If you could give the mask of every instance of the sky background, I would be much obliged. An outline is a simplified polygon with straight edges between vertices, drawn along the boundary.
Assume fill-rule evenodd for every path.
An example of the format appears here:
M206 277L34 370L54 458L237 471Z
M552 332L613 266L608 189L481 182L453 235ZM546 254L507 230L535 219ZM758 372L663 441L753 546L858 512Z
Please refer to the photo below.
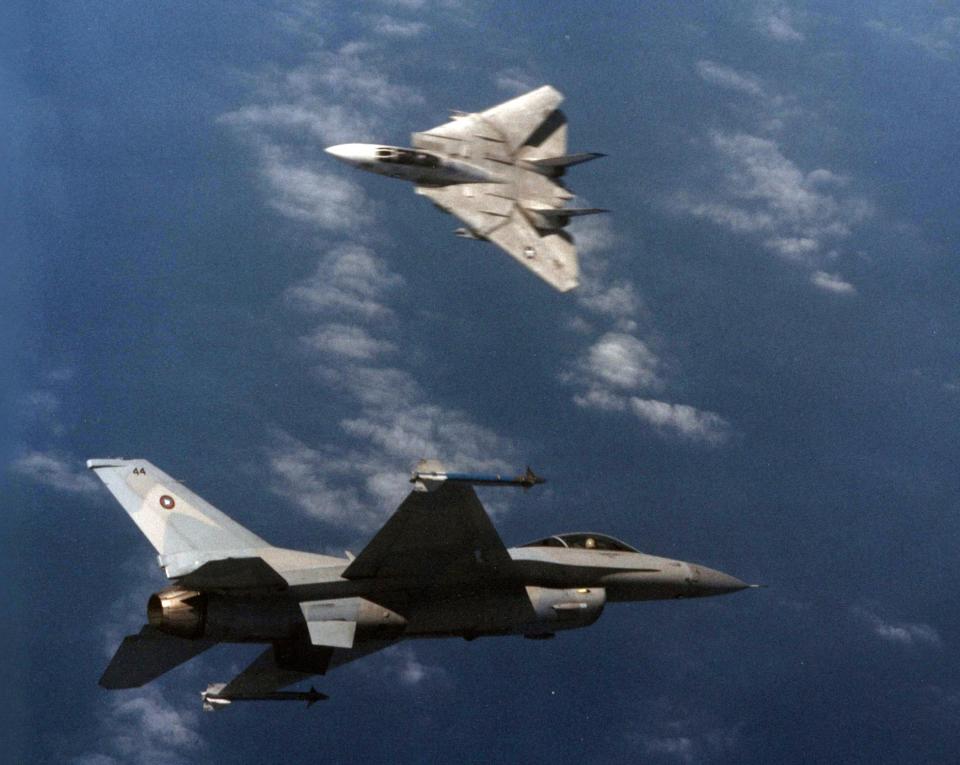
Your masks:
M960 755L960 613L956 599L960 462L960 262L960 164L960 10L954 2L807 2L535 4L414 0L351 5L329 2L103 3L5 3L0 13L1 242L3 490L0 494L0 557L5 584L3 753L12 761L84 763L471 761L710 763L829 762L956 762ZM423 456L460 468L534 468L550 480L540 491L482 494L507 545L573 529L608 532L648 552L713 566L770 588L700 601L610 605L596 626L545 640L417 641L315 679L332 700L313 707L243 704L215 716L201 713L198 692L240 670L259 649L222 646L140 690L107 693L96 682L123 635L139 630L149 594L165 586L151 548L103 487L82 468L86 457L145 456L274 545L328 552L358 551L406 494L408 469ZM445 122L449 109L480 110L547 82L565 93L572 151L604 151L608 158L572 170L568 181L584 203L613 213L576 222L584 285L559 295L491 246L452 237L457 224L400 183L350 170L322 150L348 140L406 144L410 133Z

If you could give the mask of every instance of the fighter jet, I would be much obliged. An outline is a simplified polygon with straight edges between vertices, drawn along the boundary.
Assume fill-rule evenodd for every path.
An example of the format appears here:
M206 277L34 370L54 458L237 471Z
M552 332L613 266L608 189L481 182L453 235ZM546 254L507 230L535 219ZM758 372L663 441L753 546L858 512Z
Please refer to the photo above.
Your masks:
M559 291L575 289L579 282L579 269L573 239L564 229L571 217L606 212L598 208L569 208L564 206L574 195L559 181L569 167L604 155L596 153L567 154L567 129L565 116L557 108L564 96L551 86L544 86L479 113L453 112L452 121L412 136L413 148L354 143L332 146L325 150L345 163L374 173L414 181L417 193L426 196L443 211L455 215L467 225L454 231L459 236L493 242Z
M212 684L201 694L205 710L222 709L237 701L306 701L308 705L328 697L316 691L280 690L408 639L516 635L532 639L552 638L557 632L592 625L608 603L710 596L734 592L749 586L733 576L696 564L644 554L609 535L590 532L555 534L508 550L477 497L472 485L535 487L544 481L530 470L516 476L448 472L436 463L422 463L410 478L414 489L359 555L344 558L275 547L236 522L145 459L92 459L87 462L158 552L158 561L172 585L148 597L146 623L139 633L125 637L99 682L107 690L142 686L219 643L259 643L268 646L245 670L228 682Z

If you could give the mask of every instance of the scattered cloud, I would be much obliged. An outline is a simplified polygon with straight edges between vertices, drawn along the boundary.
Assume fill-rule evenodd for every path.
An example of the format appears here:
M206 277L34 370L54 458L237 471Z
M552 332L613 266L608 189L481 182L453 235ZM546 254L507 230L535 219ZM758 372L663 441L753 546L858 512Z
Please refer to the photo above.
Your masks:
M675 194L666 205L675 212L707 220L736 234L754 238L763 249L791 263L810 269L810 283L819 289L837 294L855 295L856 287L838 274L823 269L824 262L838 257L838 248L855 234L858 227L876 214L873 203L851 189L850 176L821 166L805 171L788 153L778 136L790 119L816 120L816 115L801 107L792 96L777 94L754 73L739 71L719 62L703 60L697 63L697 72L705 82L752 98L735 102L739 108L726 114L742 124L740 129L713 129L707 133L708 161L701 167L711 167L686 189ZM790 13L782 4L765 3L759 6L764 23L787 19Z
M883 34L892 39L909 43L919 48L932 57L945 61L955 60L960 43L960 15L952 14L931 17L928 13L911 13L906 16L902 23L878 19L867 21L867 27L875 32Z
M354 244L342 244L334 247L320 258L312 276L286 290L285 297L290 304L302 310L314 313L328 312L339 315L345 312L362 319L377 320L391 317L394 313L385 302L387 293L403 284L403 278L390 271L384 260L376 256L369 248Z
M713 718L709 712L685 709L682 704L665 697L649 701L645 706L644 717L638 726L640 730L627 736L627 744L643 752L644 761L689 763L710 761L723 755L728 755L738 746L740 725L728 726Z
M583 364L584 371L602 384L620 389L657 388L663 386L657 372L660 362L643 341L629 334L611 332L602 336L589 350Z
M686 404L676 404L645 398L637 394L663 391L667 387L668 377L665 365L647 341L641 339L639 322L643 309L642 300L631 282L610 277L611 264L602 253L619 243L607 219L591 216L595 221L573 229L580 252L590 254L583 262L582 282L576 293L578 304L591 317L577 316L570 323L571 329L594 340L581 352L575 364L561 375L561 379L576 388L572 400L579 408L608 414L621 413L632 415L661 434L677 436L706 445L718 445L726 439L729 429L728 422L715 413L703 411ZM594 322L608 324L608 329L598 336Z
M514 457L512 446L494 432L473 422L466 413L427 403L424 391L407 372L389 368L357 368L337 373L343 389L352 394L359 409L356 416L341 421L338 446L309 446L278 428L265 450L273 479L271 489L308 514L338 526L363 532L377 528L401 501L409 489L404 479L420 458L439 458L447 467L508 472Z
M618 239L608 215L600 214L576 217L567 229L573 235L579 255L596 255L612 248L618 244ZM586 262L591 263L602 272L603 267L602 258L595 258ZM576 205L590 206L588 201L578 196Z
M262 152L262 171L272 193L269 199L269 205L284 216L300 222L311 224L323 230L335 232L350 232L373 223L372 206L358 185L338 175L312 166L301 160L289 160L277 146L264 146Z
M666 430L692 440L714 445L719 445L728 439L730 431L730 425L725 419L716 413L700 410L685 404L675 404L657 400L632 397L630 401L630 407L637 416L659 429Z
M403 20L389 15L382 15L375 17L371 17L368 22L373 32L379 35L400 38L411 38L421 35L430 28L424 22Z
M666 385L661 373L662 362L643 341L631 334L620 332L608 332L595 341L580 359L575 371L566 375L565 379L580 388L573 396L574 403L582 409L610 413L630 413L662 434L676 436L705 445L718 445L727 440L730 432L730 424L717 413L700 410L690 405L665 402L630 394L661 389Z
M335 50L326 50L320 41L305 63L288 69L270 67L254 78L256 102L225 113L218 119L250 144L259 159L259 169L268 205L283 216L333 235L357 235L373 227L375 208L351 174L322 152L323 147L344 142L371 140L387 131L394 115L424 100L418 90L391 80L370 44L360 40L348 43ZM368 20L376 33L389 36L410 36L421 30L416 22L402 22L387 15ZM302 14L285 15L283 23L298 33Z
M745 117L750 130L758 129L762 132L772 134L782 131L790 120L794 120L801 117L809 119L811 115L798 105L794 97L776 92L755 73L736 69L723 63L707 60L699 60L696 65L697 73L704 82L730 92L736 97L732 103L739 108L734 110L733 114ZM743 95L750 96L744 100Z
M403 19L400 7L385 15L358 16L369 34L332 50L306 37L314 48L303 63L288 69L272 68L259 78L255 102L224 115L221 121L236 130L257 151L268 204L298 225L311 226L325 238L316 244L317 264L312 275L284 291L286 305L316 319L313 327L301 333L299 346L320 385L349 402L350 415L338 423L337 447L311 443L279 427L272 431L264 448L270 464L273 491L309 514L345 528L366 531L379 525L408 491L403 478L419 458L432 457L462 468L505 470L512 446L462 411L436 404L408 361L410 354L397 354L394 339L403 332L390 300L404 282L370 246L374 209L363 189L352 181L354 174L318 151L317 142L343 142L381 135L402 119L405 110L423 101L418 91L390 77L397 55L389 51L390 39L407 39L427 32L427 24ZM417 674L412 663L407 674Z
M702 60L697 63L697 70L702 79L710 83L728 89L754 96L764 96L764 90L760 80L755 74L739 72L731 67L708 60Z
M379 356L393 352L397 347L389 341L375 339L363 327L332 323L320 326L309 335L302 338L302 342L312 351L344 356L356 360L369 361Z
M314 365L315 378L329 390L349 399L351 415L339 422L342 446L334 449L323 446L311 447L280 430L275 432L267 449L274 478L273 490L309 514L344 527L366 530L377 526L408 491L402 479L419 458L439 458L451 467L504 470L513 451L509 444L490 430L475 423L465 412L431 403L427 391L410 370L396 365L395 344L379 335L392 330L395 313L389 304L390 296L404 281L389 269L386 261L367 247L342 242L320 256L314 275L286 290L287 303L321 319L321 323L301 339L301 347ZM358 486L357 476L366 477Z
M799 42L804 40L804 36L796 27L797 20L794 12L786 3L775 0L763 0L756 5L753 19L754 27L760 33L777 42Z
M686 193L677 194L673 200L674 210L710 221L735 233L754 236L767 251L796 264L813 268L826 257L836 253L826 248L850 237L857 226L873 215L873 206L865 198L847 191L848 177L823 168L805 172L784 154L778 142L769 138L743 133L713 131L709 138L720 168L720 176L714 198L705 198ZM849 294L856 289L838 275L815 269L810 281L820 289Z
M495 86L500 90L512 96L520 95L536 88L543 84L531 75L523 70L513 67L499 71L496 75L494 81Z
M846 281L839 274L833 274L818 270L813 273L811 277L811 282L817 287L825 291L840 295L852 295L856 293L856 289L854 285Z
M414 647L408 644L401 644L387 649L383 652L393 671L398 677L401 683L407 686L418 686L424 682L441 678L446 674L441 667L424 664L418 659Z
M98 751L81 755L70 760L73 765L177 765L194 762L203 755L208 746L198 732L199 712L172 704L155 685L146 688L111 695L99 724Z
M676 736L674 737L652 737L645 740L644 745L645 752L649 755L664 755L678 760L682 762L695 762L694 742L691 738L684 736Z
M939 648L942 644L942 640L937 630L928 624L904 622L889 622L881 618L877 613L865 607L856 607L852 609L854 616L863 622L875 636L887 642L908 646L923 646Z
M90 474L84 470L80 461L57 452L28 451L16 459L11 465L12 470L34 482L63 493L77 495L91 495L99 491L98 481Z

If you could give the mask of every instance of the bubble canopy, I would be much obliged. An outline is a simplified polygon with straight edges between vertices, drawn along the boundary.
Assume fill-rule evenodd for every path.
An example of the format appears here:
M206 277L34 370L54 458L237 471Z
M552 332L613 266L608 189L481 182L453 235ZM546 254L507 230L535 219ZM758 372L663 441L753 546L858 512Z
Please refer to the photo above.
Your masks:
M521 547L556 547L582 549L590 549L625 552L631 552L635 553L639 551L627 544L608 535L589 532L580 532L556 535L534 541L521 545Z

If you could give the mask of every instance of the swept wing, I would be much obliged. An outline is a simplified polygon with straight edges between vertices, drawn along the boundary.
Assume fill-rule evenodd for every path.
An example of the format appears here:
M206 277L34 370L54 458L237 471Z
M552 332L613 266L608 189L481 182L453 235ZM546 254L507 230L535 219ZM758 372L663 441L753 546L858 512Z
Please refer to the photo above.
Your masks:
M444 485L432 492L412 491L387 522L343 573L344 578L356 580L390 578L425 580L433 584L477 581L496 576L510 565L511 558L472 487L460 485Z
M484 183L417 186L417 193L428 197L440 208L465 222L470 236L490 240L559 291L574 289L580 281L575 247L569 236L562 232L564 205L573 195L552 178L563 166L584 160L580 157L566 157L566 120L558 108L564 96L550 86L545 86L479 113L459 116L452 121L412 136L413 145L418 148L441 153L483 168L501 180L497 183Z

